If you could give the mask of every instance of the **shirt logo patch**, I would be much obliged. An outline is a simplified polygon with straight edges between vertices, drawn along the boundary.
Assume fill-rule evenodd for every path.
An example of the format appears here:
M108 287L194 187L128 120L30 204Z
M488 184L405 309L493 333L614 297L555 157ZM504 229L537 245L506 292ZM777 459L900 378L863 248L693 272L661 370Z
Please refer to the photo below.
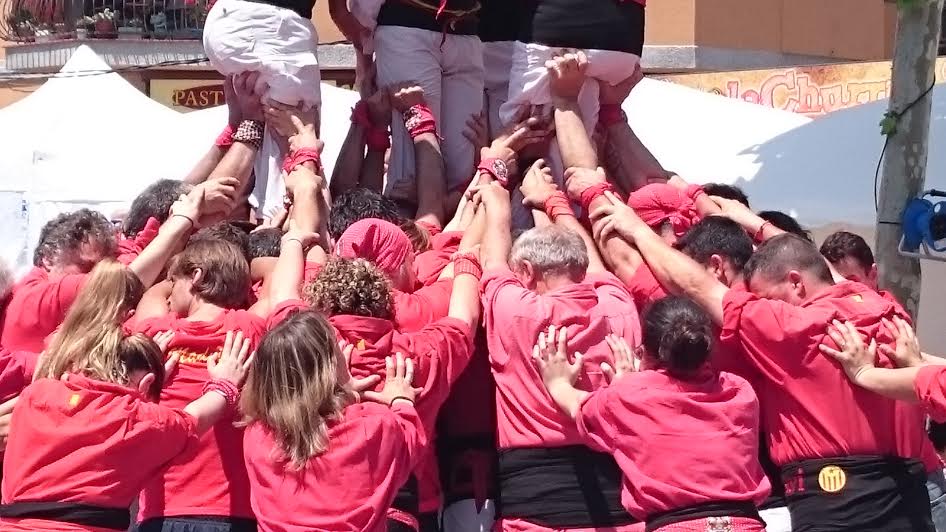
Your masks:
M356 347L357 349L362 351L366 348L366 344L364 339L361 339L357 342Z
M836 493L841 491L846 485L846 475L840 467L834 465L823 467L819 473L818 480L820 486L823 491L830 493Z
M855 302L859 303L863 303L865 301L864 300L863 296L859 294L856 294L851 296L851 297Z
M73 408L77 406L79 403L81 399L80 395L76 393L71 395L69 400L68 402L69 406Z

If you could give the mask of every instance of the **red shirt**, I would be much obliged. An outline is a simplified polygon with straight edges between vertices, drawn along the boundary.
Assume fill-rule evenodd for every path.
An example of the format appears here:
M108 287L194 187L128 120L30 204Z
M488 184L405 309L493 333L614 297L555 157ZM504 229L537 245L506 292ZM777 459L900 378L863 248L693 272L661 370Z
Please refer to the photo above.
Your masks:
M10 300L5 310L0 343L8 351L24 351L38 353L43 351L45 338L61 324L87 278L87 274L51 275L43 268L35 267L14 286Z
M34 353L20 352L1 352L0 357L0 402L4 402L19 394L22 390L32 382L38 359L38 355Z
M384 375L385 357L399 352L413 359L415 363L414 386L424 388L417 399L418 413L432 443L438 410L446 399L451 387L466 367L472 354L472 332L466 324L459 320L447 317L437 321L413 333L402 333L396 330L392 322L383 319L345 315L338 315L330 318L340 337L355 346L350 361L350 371L355 378L362 378L372 375ZM435 457L431 451L415 471L420 493L420 510L424 512L437 510L440 503L440 486ZM379 391L384 384L378 384Z
M145 226L134 238L121 238L118 243L118 252L117 261L127 266L131 264L140 254L154 239L158 234L162 223L154 217L150 217L147 221Z
M397 402L393 407L371 403L354 404L344 409L342 419L332 424L328 430L329 444L325 452L310 459L302 471L289 470L280 456L276 442L271 433L259 423L250 424L245 433L245 463L252 489L252 504L261 532L293 532L353 530L383 532L386 528L386 513L400 487L406 482L428 442L417 412L408 404Z
M128 508L146 483L156 477L169 461L186 449L197 445L196 420L185 412L146 401L136 390L71 374L66 381L55 379L40 379L25 389L14 409L3 472L3 502L60 502L79 503L112 508ZM88 530L52 521L3 519L4 523L13 521L35 530Z
M668 296L669 294L663 287L656 278L648 265L642 264L636 271L634 275L626 285L633 299L638 312L642 316L649 305L658 300Z
M758 460L759 432L759 404L754 391L747 381L733 374L710 372L700 381L679 381L660 371L644 371L624 376L608 387L600 389L587 396L577 417L578 427L588 446L596 450L613 454L622 472L622 503L635 518L642 520L655 514L711 502L730 501L751 501L758 505L769 495L770 485ZM699 445L694 445L694 438L699 438Z
M897 315L908 318L900 308L860 283L843 282L823 290L799 306L779 301L760 298L750 293L730 290L724 298L724 321L719 352L740 353L759 378L757 390L762 407L763 430L767 433L773 461L780 466L798 460L856 455L894 455L912 458L926 458L926 447L931 446L914 411L907 419L906 412L895 402L851 384L837 363L820 353L818 347L826 337L826 327L834 319L851 321L862 334L888 343L892 340L881 325L881 318ZM888 368L893 364L881 355L880 362Z
M453 283L453 278L437 281L428 286L421 287L412 293L393 291L393 295L395 310L395 322L398 329L404 333L417 331L429 324L448 315Z
M458 231L441 233L431 236L431 249L416 255L413 264L415 276L420 283L426 286L435 283L442 272L450 263L453 254L457 251L464 232Z
M243 457L243 429L234 426L234 418L223 418L210 430L201 437L198 446L174 459L165 472L152 478L142 493L139 520L165 516L200 515L253 518L249 500L249 487ZM203 386L210 378L205 365L208 356L221 350L228 331L241 331L256 345L266 329L267 321L244 310L225 310L213 321L192 321L172 315L148 319L133 325L134 331L152 335L158 332L171 330L175 332L168 354L180 353L180 360L177 368L166 383L161 395L161 404L173 408L182 408L202 395Z
M920 403L934 420L939 423L946 422L946 366L932 365L920 368L914 383L914 389Z
M587 392L606 384L600 368L600 362L612 362L612 353L604 337L611 333L624 337L631 345L638 345L640 338L640 322L629 293L615 276L609 273L588 274L583 282L568 285L540 295L522 286L509 270L495 270L486 272L482 280L484 314L492 369L496 384L498 442L500 448L531 447L549 447L582 444L582 439L573 421L561 412L549 395L532 360L532 351L540 331L546 330L550 324L567 327L569 354L578 351L584 354L584 368L576 386Z

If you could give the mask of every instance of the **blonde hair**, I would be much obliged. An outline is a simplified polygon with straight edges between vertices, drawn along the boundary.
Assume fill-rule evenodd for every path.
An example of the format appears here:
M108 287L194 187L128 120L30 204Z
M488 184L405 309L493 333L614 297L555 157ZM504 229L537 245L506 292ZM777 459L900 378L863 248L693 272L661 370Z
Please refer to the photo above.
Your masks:
M353 393L338 378L338 361L341 357L333 328L323 316L314 311L299 311L282 322L264 336L257 349L254 362L242 394L241 407L249 422L260 422L274 434L280 456L295 470L302 470L310 458L324 452L329 445L328 422L339 419L344 408L355 400Z
M139 336L126 337L122 324L137 305L144 292L144 287L136 275L124 266L114 261L102 261L93 269L75 301L69 310L61 327L54 335L42 358L37 376L58 379L65 373L75 373L99 380L124 385L130 384L130 372L140 369L157 370L156 382L163 381L162 354L151 338ZM154 360L158 361L158 368L154 368Z

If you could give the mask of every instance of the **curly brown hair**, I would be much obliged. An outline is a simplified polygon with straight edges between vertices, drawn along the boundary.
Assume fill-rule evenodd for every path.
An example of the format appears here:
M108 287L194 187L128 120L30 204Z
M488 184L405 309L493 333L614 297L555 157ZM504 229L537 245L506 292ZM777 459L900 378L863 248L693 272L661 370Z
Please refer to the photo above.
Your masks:
M304 297L308 303L328 316L341 315L350 315L388 319L394 319L394 308L392 292L389 280L375 265L363 259L353 259L333 258L321 269L316 277L305 289Z

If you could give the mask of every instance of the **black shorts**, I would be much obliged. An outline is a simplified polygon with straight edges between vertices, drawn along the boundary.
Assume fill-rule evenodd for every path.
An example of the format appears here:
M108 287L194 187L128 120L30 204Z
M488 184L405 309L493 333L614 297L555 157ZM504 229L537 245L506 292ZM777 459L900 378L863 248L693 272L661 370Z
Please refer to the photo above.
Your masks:
M921 462L896 457L854 456L841 458L806 460L786 465L782 469L782 476L786 489L786 502L791 515L793 532L934 532L926 482L927 475Z
M255 521L247 519L216 517L212 516L182 516L178 517L155 518L149 519L139 524L137 530L139 532L257 532L257 526Z
M563 48L607 50L629 53L640 56L643 50L645 19L645 8L635 1L609 0L522 0L526 3L525 12L521 18L519 37L520 42Z

